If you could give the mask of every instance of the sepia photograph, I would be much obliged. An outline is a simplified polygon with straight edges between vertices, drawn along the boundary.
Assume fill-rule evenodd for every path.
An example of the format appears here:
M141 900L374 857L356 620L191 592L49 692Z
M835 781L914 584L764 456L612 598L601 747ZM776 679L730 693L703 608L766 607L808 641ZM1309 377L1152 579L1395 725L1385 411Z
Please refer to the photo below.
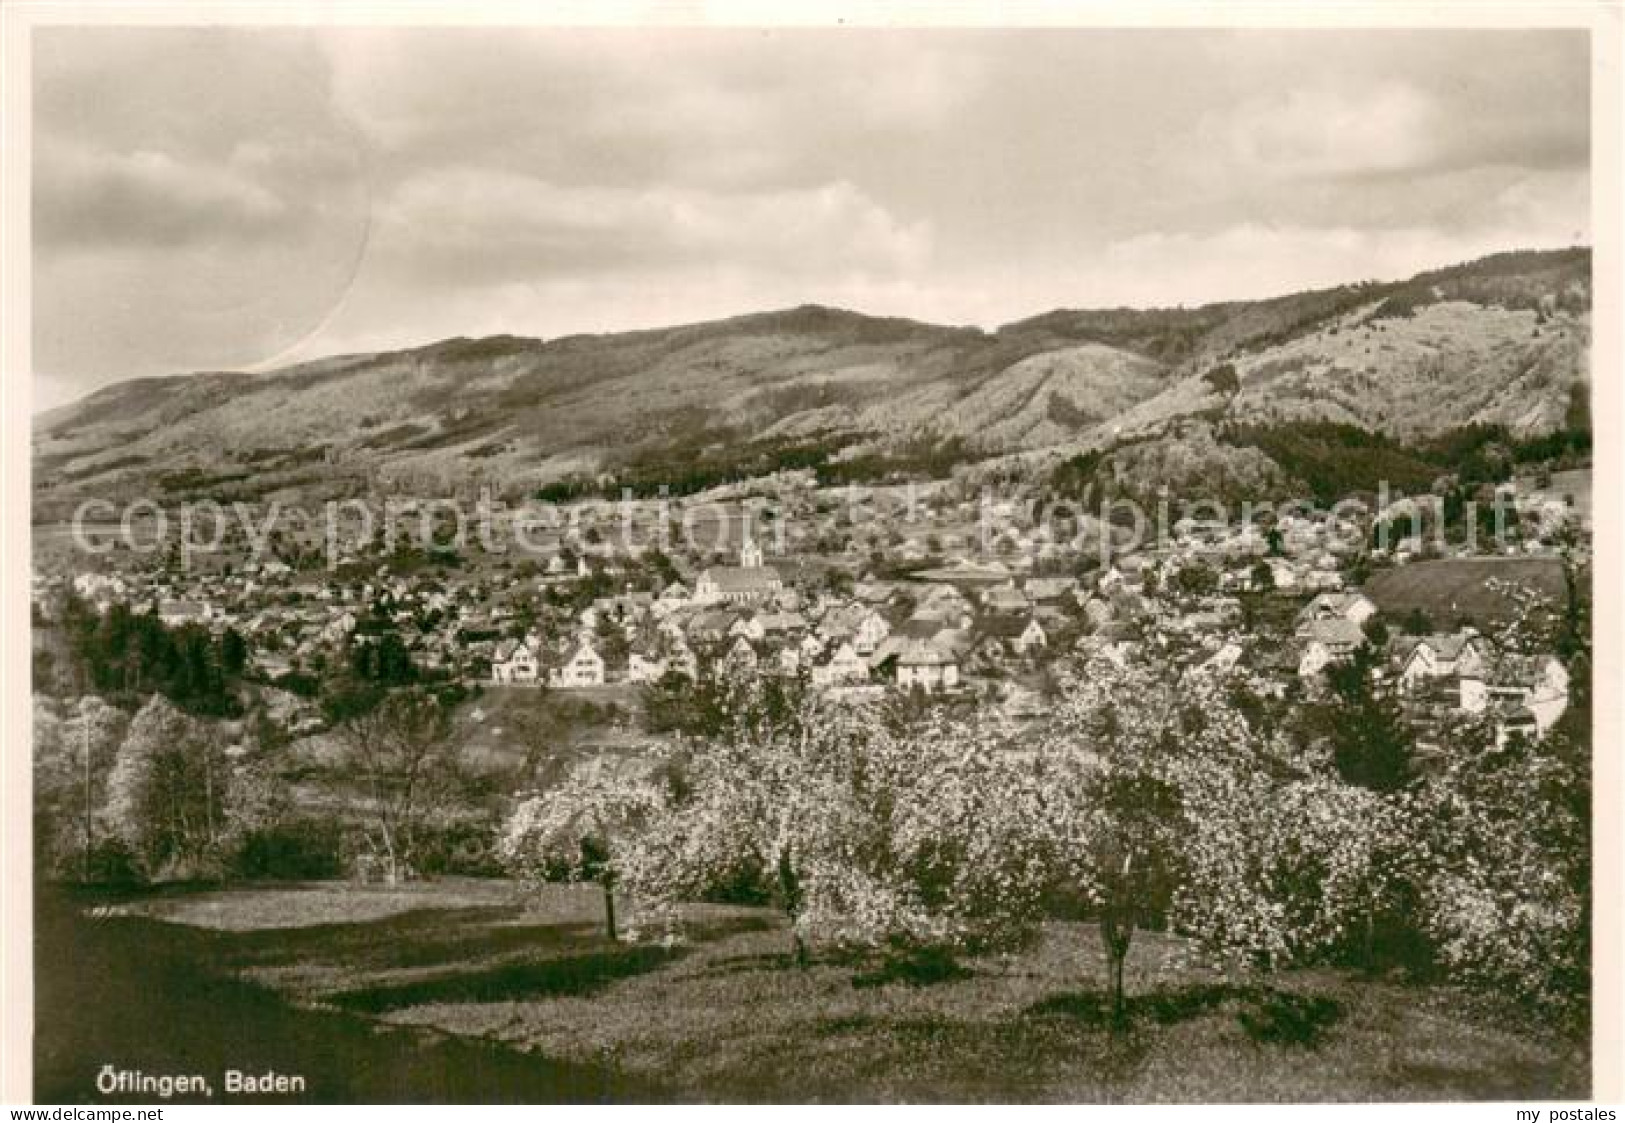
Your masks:
M27 285L5 366L23 504L3 528L17 542L15 706L6 745L7 930L32 998L7 1002L6 1048L28 1082L6 1098L42 1104L1140 1104L1590 1102L1618 1083L1597 1039L1618 995L1596 983L1618 899L1616 794L1593 773L1596 590L1594 432L1611 424L1597 385L1618 376L1618 6L1554 7L1550 21L1317 25L1307 4L1290 26L1109 20L939 24L922 7L883 21L537 23L519 6L492 20L247 15L7 22L7 124L7 274Z

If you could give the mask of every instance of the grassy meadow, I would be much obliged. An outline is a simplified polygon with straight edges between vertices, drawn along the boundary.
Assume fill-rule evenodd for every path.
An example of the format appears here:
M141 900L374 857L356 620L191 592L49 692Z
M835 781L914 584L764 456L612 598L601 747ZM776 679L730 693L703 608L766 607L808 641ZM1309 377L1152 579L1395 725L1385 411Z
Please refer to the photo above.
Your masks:
M1036 947L1016 956L949 964L820 955L806 968L794 966L784 922L764 909L706 905L690 909L687 941L675 946L609 943L601 934L599 893L588 887L451 880L394 887L325 883L158 894L98 907L89 927L112 931L125 924L186 935L188 961L303 1016L392 1029L373 1035L372 1050L392 1036L481 1046L484 1065L548 1065L577 1075L529 1089L539 1097L764 1101L1333 1101L1570 1098L1589 1093L1587 1043L1538 1031L1453 991L1330 969L1292 971L1265 978L1231 978L1185 963L1179 941L1142 932L1129 958L1130 1027L1116 1034L1108 1026L1099 935L1089 923L1052 922ZM472 1094L502 1098L495 1084ZM341 1096L314 1086L313 1099Z

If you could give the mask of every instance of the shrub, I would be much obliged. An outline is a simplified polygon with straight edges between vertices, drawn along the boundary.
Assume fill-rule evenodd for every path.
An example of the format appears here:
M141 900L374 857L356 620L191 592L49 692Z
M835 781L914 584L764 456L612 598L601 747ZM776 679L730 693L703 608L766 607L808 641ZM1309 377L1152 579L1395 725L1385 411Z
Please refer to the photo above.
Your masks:
M315 819L298 819L268 826L248 832L241 841L230 863L237 876L252 879L306 880L338 877L345 871L343 830L334 822Z

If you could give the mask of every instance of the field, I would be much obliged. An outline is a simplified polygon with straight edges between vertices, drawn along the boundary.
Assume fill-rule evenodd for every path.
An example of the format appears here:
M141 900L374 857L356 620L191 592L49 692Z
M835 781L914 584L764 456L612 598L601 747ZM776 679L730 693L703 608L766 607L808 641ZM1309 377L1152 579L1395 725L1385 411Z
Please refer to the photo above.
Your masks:
M1201 968L1164 963L1183 950L1174 940L1142 934L1129 960L1131 1028L1117 1035L1106 1028L1098 935L1090 924L1052 923L1035 949L1007 959L911 965L820 955L805 969L792 965L785 927L771 912L740 907L694 906L685 942L673 946L609 944L600 933L598 895L588 887L527 887L500 881L445 881L393 889L332 883L161 894L98 907L98 920L82 919L82 902L41 940L41 1011L73 1009L71 991L88 987L127 1024L128 1042L110 1041L106 1016L41 1023L41 1065L62 1101L83 1100L96 1063L205 1016L207 1040L184 1057L216 1057L232 1041L243 1068L273 1063L310 1074L312 1098L921 1101L999 1100L1080 1102L1519 1099L1584 1097L1589 1085L1585 1043L1535 1032L1451 992L1333 970L1296 971L1264 979L1226 978ZM121 988L109 973L136 977Z
M1558 610L1564 604L1565 587L1562 563L1553 557L1469 557L1417 562L1373 573L1363 589L1390 619L1401 619L1416 608L1426 614L1436 628L1449 629L1462 622L1483 628L1508 622L1516 613L1516 604L1507 587L1519 586L1539 592Z

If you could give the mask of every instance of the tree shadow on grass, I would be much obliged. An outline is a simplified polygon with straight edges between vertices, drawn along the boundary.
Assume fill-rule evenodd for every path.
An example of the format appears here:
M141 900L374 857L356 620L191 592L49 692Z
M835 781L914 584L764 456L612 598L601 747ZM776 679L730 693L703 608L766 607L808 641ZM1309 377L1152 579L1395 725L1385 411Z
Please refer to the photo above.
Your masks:
M601 926L589 921L519 924L511 923L523 910L505 907L414 910L376 921L333 923L294 928L220 933L216 937L235 964L260 966L320 962L357 969L411 968L469 961L524 949L559 946L591 939Z
M854 975L852 985L860 990L896 983L919 987L956 981L974 976L974 972L956 961L950 954L932 949L889 956L872 968Z
M1327 1029L1342 1018L1345 1008L1335 999L1314 995L1302 995L1269 987L1207 984L1176 988L1163 988L1125 998L1125 1028L1174 1025L1219 1010L1231 1010L1247 1036L1257 1043L1314 1048L1320 1044ZM1114 1028L1110 997L1104 991L1056 993L1025 1010L1026 1017L1069 1019L1086 1026L1105 1030Z
M341 990L325 999L331 1005L358 1012L376 1014L427 1004L497 1003L549 996L591 994L621 979L655 970L690 953L692 945L608 944L597 934L597 928L572 924L522 927L481 932L478 939L452 944L458 953L441 958L412 957L426 964L443 963L448 969L429 978ZM525 961L482 965L479 956L529 948L544 949L569 944L569 953ZM706 938L714 939L762 927L758 918L742 917L710 921L702 927Z
M681 951L655 946L622 946L589 953L470 971L463 971L412 982L355 989L328 996L327 1003L344 1009L373 1014L430 1004L477 1004L519 1001L538 997L591 994L616 981L659 968L677 958Z

